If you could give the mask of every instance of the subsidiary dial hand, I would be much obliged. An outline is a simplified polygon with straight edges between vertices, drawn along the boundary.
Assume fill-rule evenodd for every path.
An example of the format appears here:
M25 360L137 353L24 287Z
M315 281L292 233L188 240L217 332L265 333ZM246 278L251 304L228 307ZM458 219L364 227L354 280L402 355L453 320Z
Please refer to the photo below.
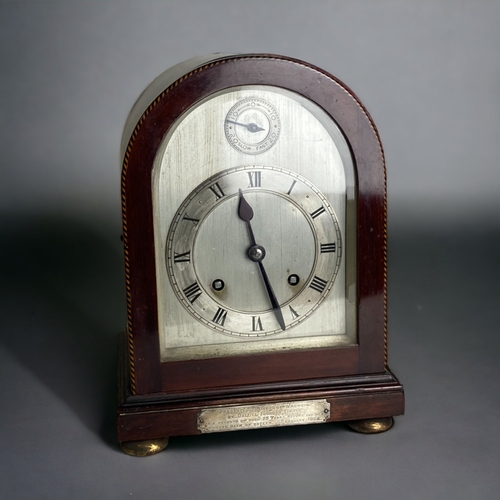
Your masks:
M254 133L261 131L264 131L265 129L258 126L257 124L253 123L245 124L243 123L230 120L225 120L229 123L245 127L249 132Z
M239 199L238 215L245 223L246 221L248 227L251 241L251 246L248 251L248 255L250 259L258 264L273 309L277 320L282 330L286 329L284 320L280 306L262 262L266 254L264 247L257 244L253 233L251 222L254 215L253 210L244 197L241 188L239 191Z

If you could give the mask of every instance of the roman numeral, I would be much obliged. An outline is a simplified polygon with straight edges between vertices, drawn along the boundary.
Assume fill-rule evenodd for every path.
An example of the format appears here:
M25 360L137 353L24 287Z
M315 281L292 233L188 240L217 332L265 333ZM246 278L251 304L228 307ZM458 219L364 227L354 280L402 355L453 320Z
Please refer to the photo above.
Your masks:
M191 304L202 294L200 287L197 282L194 282L183 290L183 292L188 300L189 300Z
M190 262L190 251L183 253L175 253L174 251L174 262L177 263L186 262Z
M225 196L225 194L219 184L217 182L211 186L209 186L209 189L215 194L216 198L216 200L218 200Z
M260 316L252 316L252 331L263 331L263 328Z
M336 251L336 243L329 243L325 244L321 244L321 253L337 252Z
M313 219L314 219L320 215L325 212L325 208L322 206L315 211L310 214Z
M309 287L310 288L321 293L323 292L328 282L316 276L315 275Z
M287 195L290 195L297 181L295 180L294 180L289 189L287 193Z
M227 310L223 309L219 307L215 315L214 316L212 321L222 326L224 326L227 314Z
M292 315L293 320L294 319L300 316L299 315L290 305L289 307L290 311Z
M187 214L184 214L183 219L184 220L193 222L195 226L199 223L199 219L190 218Z
M249 180L249 186L247 187L261 187L261 174L260 170L255 172L248 172Z

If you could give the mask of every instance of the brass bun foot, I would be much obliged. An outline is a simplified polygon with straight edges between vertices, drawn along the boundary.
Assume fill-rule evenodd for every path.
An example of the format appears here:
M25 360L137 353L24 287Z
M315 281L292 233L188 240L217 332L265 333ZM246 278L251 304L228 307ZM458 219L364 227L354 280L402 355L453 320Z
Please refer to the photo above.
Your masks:
M133 456L140 457L144 457L153 455L158 453L164 450L168 444L168 437L163 439L146 440L140 441L135 441L121 442L120 444L123 451L127 454Z
M347 422L347 425L352 429L357 432L368 434L380 433L388 430L392 427L394 422L393 417L385 417L383 418L373 419L359 420Z

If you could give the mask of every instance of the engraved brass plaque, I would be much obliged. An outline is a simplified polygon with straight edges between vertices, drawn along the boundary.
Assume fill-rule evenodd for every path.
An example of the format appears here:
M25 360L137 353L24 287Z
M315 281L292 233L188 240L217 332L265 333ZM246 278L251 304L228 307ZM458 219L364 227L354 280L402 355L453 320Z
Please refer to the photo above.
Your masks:
M230 431L249 429L320 423L326 422L330 415L330 405L326 399L318 400L299 401L233 406L205 409L201 410L198 416L198 429L203 433Z

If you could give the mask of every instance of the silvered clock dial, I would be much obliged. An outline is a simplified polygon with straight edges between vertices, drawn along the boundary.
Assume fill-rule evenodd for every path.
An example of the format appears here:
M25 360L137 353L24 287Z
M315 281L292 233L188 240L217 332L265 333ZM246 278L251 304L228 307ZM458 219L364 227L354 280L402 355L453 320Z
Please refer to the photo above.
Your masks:
M164 448L170 436L344 420L360 432L379 432L392 426L392 417L403 412L403 390L387 366L387 257L386 189L384 158L376 127L357 97L335 77L306 63L280 56L257 55L231 56L218 55L194 59L178 65L158 77L139 98L126 123L122 143L122 195L128 314L127 329L121 337L120 370L119 440L125 452L136 455L152 454Z
M226 335L254 338L281 334L306 320L324 301L333 287L341 262L342 248L339 223L329 202L319 190L303 177L282 168L258 165L251 165L228 169L210 178L199 186L188 196L174 216L167 238L167 270L172 288L187 311L203 325Z
M216 93L189 110L164 139L155 160L153 172L153 209L159 227L155 234L156 252L166 257L156 262L161 360L195 359L350 344L355 344L355 249L343 257L343 240L353 239L355 214L353 162L346 142L338 128L318 106L297 94L278 87L249 85ZM207 145L202 148L193 148L187 137ZM237 143L227 129L239 134ZM172 190L172 179L180 179Z

